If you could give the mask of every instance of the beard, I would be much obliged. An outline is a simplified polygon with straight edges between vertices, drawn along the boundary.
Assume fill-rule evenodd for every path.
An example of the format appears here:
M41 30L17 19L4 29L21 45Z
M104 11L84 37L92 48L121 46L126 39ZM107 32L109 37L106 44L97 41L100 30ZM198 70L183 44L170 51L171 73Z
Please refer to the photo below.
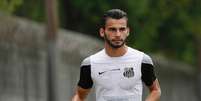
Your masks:
M115 49L117 49L123 46L124 46L126 38L125 39L111 40L108 38L106 34L104 36L104 40L106 41L108 45Z

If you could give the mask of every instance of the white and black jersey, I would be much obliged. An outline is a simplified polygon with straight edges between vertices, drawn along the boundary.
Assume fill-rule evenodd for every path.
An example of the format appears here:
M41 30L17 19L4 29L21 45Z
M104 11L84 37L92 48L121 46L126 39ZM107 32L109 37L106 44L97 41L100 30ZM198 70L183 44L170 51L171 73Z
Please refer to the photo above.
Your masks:
M142 82L143 82L148 86L152 85L153 82L156 78L154 71L153 63L150 57L144 53L129 47L128 48L127 52L123 56L117 57L111 57L106 54L105 49L104 49L97 53L87 58L82 62L81 66L80 79L77 85L85 89L87 89L92 88L93 84L95 85L96 95L96 101L142 101L142 86L143 88Z

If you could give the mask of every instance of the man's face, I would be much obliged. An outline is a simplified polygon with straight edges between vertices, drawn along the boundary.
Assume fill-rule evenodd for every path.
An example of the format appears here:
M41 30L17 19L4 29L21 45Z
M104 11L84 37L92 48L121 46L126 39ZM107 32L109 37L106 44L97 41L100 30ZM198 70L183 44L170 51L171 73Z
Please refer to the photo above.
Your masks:
M129 28L127 26L127 20L126 18L116 19L108 18L106 21L105 28L101 28L100 31L100 35L105 38L106 44L107 44L113 48L118 48L122 47L125 43L127 37L129 33Z

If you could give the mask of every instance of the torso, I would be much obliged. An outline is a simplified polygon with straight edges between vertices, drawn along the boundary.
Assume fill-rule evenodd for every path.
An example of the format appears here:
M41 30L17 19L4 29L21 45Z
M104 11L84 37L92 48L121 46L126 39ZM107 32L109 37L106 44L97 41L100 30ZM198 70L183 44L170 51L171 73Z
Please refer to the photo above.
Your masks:
M128 48L127 52L123 56L117 57L109 57L106 53L104 49L96 54L91 56L90 58L91 70L91 75L92 79L95 84L96 92L96 100L99 101L141 101L142 91L141 69L141 65L143 57L143 53L131 48Z

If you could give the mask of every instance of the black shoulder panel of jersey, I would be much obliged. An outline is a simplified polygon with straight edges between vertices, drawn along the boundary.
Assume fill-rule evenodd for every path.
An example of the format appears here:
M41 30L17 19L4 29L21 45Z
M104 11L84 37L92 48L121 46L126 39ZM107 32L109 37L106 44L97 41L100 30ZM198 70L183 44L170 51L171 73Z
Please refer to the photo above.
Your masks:
M80 74L80 78L78 83L78 87L79 86L82 88L87 89L92 88L93 84L93 82L91 76L91 66L89 65L82 65L81 67Z
M151 86L153 83L154 80L155 82L156 78L153 65L152 64L142 63L141 69L142 75L142 80L147 86Z

